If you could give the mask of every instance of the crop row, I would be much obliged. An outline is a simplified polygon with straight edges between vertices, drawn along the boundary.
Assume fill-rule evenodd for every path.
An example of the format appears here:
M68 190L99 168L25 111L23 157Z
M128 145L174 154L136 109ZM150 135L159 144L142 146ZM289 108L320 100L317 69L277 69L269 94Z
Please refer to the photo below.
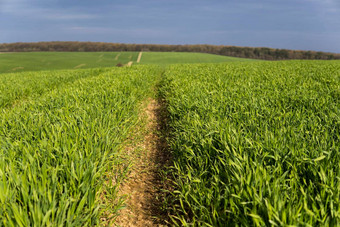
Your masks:
M121 145L130 133L131 129L140 121L139 115L139 103L148 95L158 73L156 69L151 67L140 67L132 69L113 69L102 72L94 70L87 70L62 74L56 79L57 73L37 73L36 77L26 74L19 74L15 80L19 77L27 75L29 85L22 82L22 86L28 89L32 86L30 93L38 93L45 89L44 96L33 96L20 104L3 110L0 114L0 226L73 226L96 225L103 214L103 196L114 198L118 185L105 183L113 179L105 179L105 172L114 171L115 165L121 161L116 157ZM115 210L119 204L109 204L111 210ZM12 87L10 94L17 95ZM64 82L63 86L56 87L60 82ZM9 99L1 103L10 103ZM117 183L122 176L118 176Z
M191 65L171 66L167 69L161 90L167 105L171 135L169 143L174 158L173 177L175 182L173 218L179 225L223 226L228 225L267 225L278 226L291 225L314 226L326 225L333 226L340 225L340 66L339 62L303 61L280 62L234 63L219 65Z
M84 70L75 70L53 71L34 72L16 73L0 74L0 108L9 107L16 104L16 102L20 102L22 99L26 99L30 97L37 97L60 86L64 86L65 84L70 83L79 79L94 76L95 76L108 69L101 68L103 69L98 69Z

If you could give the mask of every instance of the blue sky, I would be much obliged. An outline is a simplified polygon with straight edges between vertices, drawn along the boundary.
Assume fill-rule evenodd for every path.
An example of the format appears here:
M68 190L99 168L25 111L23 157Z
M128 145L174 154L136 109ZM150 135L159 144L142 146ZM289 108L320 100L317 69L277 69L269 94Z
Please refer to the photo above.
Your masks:
M0 0L0 43L17 42L56 41L93 41L131 43L184 44L214 44L221 45L254 46L308 50L327 51L340 53L340 0L220 0L81 0Z

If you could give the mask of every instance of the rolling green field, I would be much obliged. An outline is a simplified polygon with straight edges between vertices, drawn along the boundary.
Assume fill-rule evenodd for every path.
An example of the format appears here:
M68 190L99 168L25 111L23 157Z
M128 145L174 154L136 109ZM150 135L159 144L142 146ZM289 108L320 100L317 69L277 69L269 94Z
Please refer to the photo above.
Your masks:
M73 69L95 68L98 67L111 67L115 66L119 63L125 64L131 61L137 61L138 52L21 52L19 53L0 53L0 73L9 72L37 71L44 70Z
M143 103L151 97L161 97L160 103L167 111L167 141L172 159L167 182L172 181L169 194L163 208L167 209L174 225L187 226L249 226L340 226L340 61L286 61L276 62L254 61L230 61L222 64L218 56L200 54L190 61L206 61L212 56L217 64L165 64L191 58L184 53L164 53L168 58L157 58L158 53L143 53L141 64L120 68L116 67L4 73L0 74L0 226L87 226L100 225L103 215L109 213L112 220L118 215L122 200L117 193L130 167L128 161L122 157L125 142L134 138L131 133L135 130L143 128ZM86 53L97 59L114 58L118 53L100 57L99 53ZM125 59L130 60L128 54L136 60L139 53L125 53ZM39 60L43 53L36 53ZM153 65L157 60L161 66Z
M232 62L237 61L235 62L244 61L255 61L252 59L247 59L217 55L200 53L185 53L179 52L181 53L175 52L143 52L140 64L149 64L166 65L170 64L191 63L215 63Z
M135 64L152 64L163 65L177 63L214 63L236 61L251 61L250 59L246 59L229 57L209 54L195 53L182 53L166 52L162 53L156 52L143 52L143 53L140 63L136 63L139 52L22 52L20 53L0 53L0 73L35 71L47 70L70 69L81 69L101 67L111 67L115 66L119 63L126 64L131 61Z

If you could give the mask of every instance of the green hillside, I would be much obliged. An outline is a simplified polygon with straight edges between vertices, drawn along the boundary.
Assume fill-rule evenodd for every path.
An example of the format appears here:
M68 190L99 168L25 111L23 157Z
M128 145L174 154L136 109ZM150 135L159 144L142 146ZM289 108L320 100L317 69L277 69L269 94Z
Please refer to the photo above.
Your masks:
M215 63L242 61L255 61L251 59L245 59L241 58L231 57L224 56L211 54L199 53L174 52L173 52L143 52L140 64L164 64L187 63Z
M139 52L18 52L16 53L0 53L0 73L18 72L47 70L66 69L79 69L103 67L111 67L115 66L119 63L126 64L131 61L136 65ZM143 52L141 59L139 64L152 64L163 65L177 63L217 63L235 61L251 61L250 59L246 59L222 56L210 54L195 53L167 52Z
M22 52L18 53L0 53L0 73L11 72L36 71L43 70L68 69L90 68L99 67L110 67L115 66L119 63L125 64L131 61L136 61L138 54L137 52Z

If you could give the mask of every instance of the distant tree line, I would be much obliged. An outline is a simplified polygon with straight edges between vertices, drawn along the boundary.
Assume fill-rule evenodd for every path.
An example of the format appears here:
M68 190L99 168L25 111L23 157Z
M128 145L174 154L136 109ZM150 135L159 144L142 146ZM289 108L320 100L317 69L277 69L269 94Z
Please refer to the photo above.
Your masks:
M195 52L215 54L235 57L259 59L270 60L303 59L320 59L325 60L340 59L340 54L321 52L280 49L276 49L263 47L244 47L216 45L170 45L148 44L131 44L115 43L93 42L61 42L47 42L25 43L8 43L0 44L0 52L29 52L44 51L77 52L116 51L145 51L168 52Z

